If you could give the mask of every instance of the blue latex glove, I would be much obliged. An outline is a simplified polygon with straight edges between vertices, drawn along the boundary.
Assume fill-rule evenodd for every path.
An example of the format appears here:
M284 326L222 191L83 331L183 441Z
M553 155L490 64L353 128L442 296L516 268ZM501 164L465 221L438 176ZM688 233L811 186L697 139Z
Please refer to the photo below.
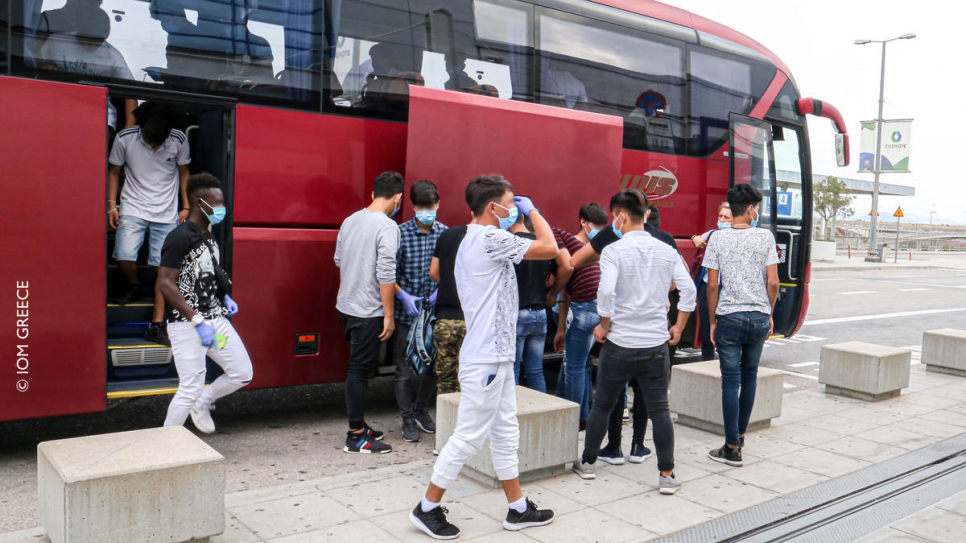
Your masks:
M526 197L518 196L514 196L514 202L519 212L527 217L529 217L532 211L536 210L530 198Z
M204 347L209 348L214 344L216 339L215 337L216 333L213 327L208 324L203 322L203 323L194 328L199 336L201 343Z
M229 296L225 295L223 302L224 306L228 311L227 317L231 317L237 314L239 310L238 304Z
M435 306L437 299L438 293L438 289L435 289L429 297L429 301L431 305Z
M419 305L423 298L413 296L401 289L396 295L396 298L402 302L405 310L411 317L418 317L420 312Z

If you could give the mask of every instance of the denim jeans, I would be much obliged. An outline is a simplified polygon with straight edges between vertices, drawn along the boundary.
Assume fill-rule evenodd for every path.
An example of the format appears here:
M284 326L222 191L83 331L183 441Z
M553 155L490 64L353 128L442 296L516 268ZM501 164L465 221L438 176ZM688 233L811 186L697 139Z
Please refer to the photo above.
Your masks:
M545 393L546 387L543 365L543 357L547 332L547 317L544 309L520 309L516 329L516 357L514 365L515 384L520 385L521 366L528 388Z
M563 397L580 405L580 420L586 420L589 415L592 390L588 368L589 355L596 340L593 335L593 330L600 322L596 301L588 302L571 302L570 311L573 315L573 320L567 328L566 335L564 361L564 393Z
M715 335L722 378L722 408L726 442L736 446L740 444L739 435L745 433L755 401L758 367L763 347L769 331L769 315L759 312L737 312L716 317L717 326Z
M668 405L668 387L670 371L668 344L647 348L623 348L607 340L601 352L597 378L597 389L591 414L587 424L583 457L587 461L593 463L596 459L604 436L608 428L608 419L629 381L636 381L636 390L642 390L641 397L635 396L635 405L642 401L646 406L647 413L653 423L653 434L659 470L669 471L674 469L674 433Z

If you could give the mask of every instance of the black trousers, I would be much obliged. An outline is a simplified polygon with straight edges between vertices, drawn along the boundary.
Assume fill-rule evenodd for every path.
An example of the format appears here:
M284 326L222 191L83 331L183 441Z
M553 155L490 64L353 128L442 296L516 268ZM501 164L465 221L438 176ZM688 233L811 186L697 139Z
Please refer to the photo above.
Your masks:
M350 351L349 366L345 389L346 407L350 429L362 429L365 423L364 411L369 379L378 360L380 349L379 335L383 332L383 317L361 318L344 314L340 312L339 317L342 324L345 338L349 342Z

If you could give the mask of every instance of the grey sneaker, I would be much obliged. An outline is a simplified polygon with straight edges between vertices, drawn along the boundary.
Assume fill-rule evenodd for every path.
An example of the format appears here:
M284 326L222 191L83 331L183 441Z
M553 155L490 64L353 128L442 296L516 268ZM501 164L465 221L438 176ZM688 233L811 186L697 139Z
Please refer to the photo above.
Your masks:
M594 464L585 463L582 456L574 461L572 470L583 479L596 479L596 469Z
M682 485L681 481L677 479L673 473L670 476L666 477L662 475L659 476L659 490L660 494L669 495L673 495Z
M210 413L211 406L203 405L196 405L190 410L190 414L192 421L197 429L203 433L208 434L214 433L216 429Z
M419 429L429 434L434 434L436 429L435 424L428 412L426 410L415 413L415 422Z
M417 426L415 419L404 419L402 425L402 436L405 442L419 442L421 439L421 434Z

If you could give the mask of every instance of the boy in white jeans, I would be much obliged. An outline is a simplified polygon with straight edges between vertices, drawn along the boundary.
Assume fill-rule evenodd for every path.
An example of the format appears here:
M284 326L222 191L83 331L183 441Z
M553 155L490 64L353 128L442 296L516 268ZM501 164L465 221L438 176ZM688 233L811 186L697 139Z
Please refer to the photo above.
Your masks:
M225 291L227 279L219 280L219 248L209 231L209 226L220 223L225 217L224 197L218 179L208 174L199 174L189 177L187 190L190 206L189 218L168 235L162 248L159 275L160 288L168 307L167 314L168 330L179 379L179 387L169 406L164 426L183 425L189 415L197 429L205 433L214 433L215 427L210 415L211 405L217 400L248 384L252 378L252 363L240 338L227 318L238 313L238 306ZM225 370L209 387L205 388L206 356L210 357Z
M524 260L548 260L557 256L557 246L550 227L528 198L514 197L512 186L499 175L490 175L473 178L466 190L466 200L475 218L475 224L470 224L457 252L455 276L460 301L465 315L467 331L459 356L459 379L461 395L454 432L441 451L426 495L410 514L410 521L434 539L453 539L459 536L459 529L446 520L446 510L440 504L444 492L455 480L463 465L480 450L486 438L490 438L494 468L503 486L510 508L503 524L505 529L515 530L548 524L553 518L553 511L540 509L523 496L519 481L518 460L519 435L513 366L516 352L516 324L518 312L518 293L514 265ZM506 231L515 223L519 213L529 216L533 224L536 241L520 237Z

